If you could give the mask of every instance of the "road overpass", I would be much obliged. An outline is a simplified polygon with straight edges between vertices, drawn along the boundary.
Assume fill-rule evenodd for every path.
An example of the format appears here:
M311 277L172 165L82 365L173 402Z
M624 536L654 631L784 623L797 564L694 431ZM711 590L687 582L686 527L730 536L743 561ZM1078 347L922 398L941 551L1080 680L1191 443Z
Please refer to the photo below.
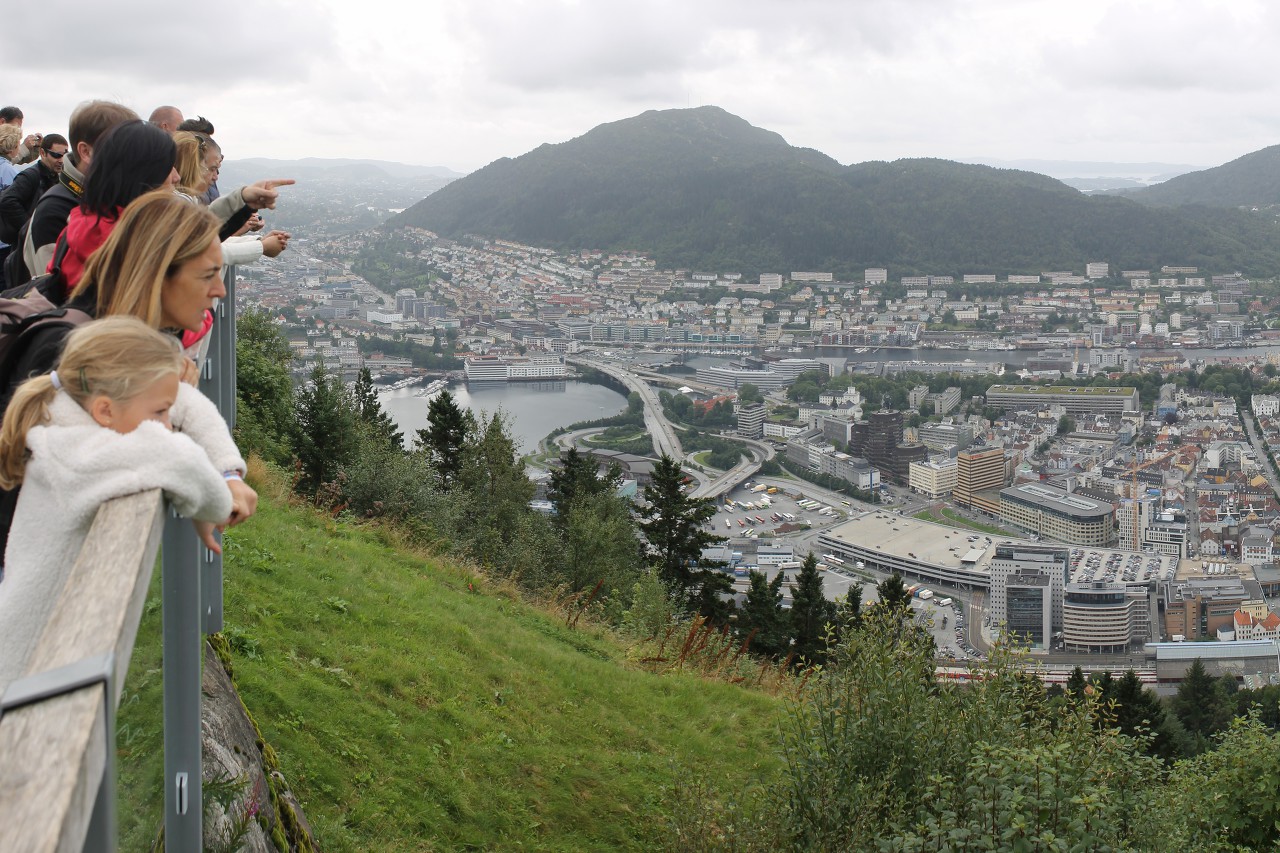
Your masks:
M599 361L571 357L567 357L565 362L590 367L608 375L621 382L639 395L644 405L644 414L645 426L653 441L655 456L667 455L677 460L683 459L683 449L672 425L666 418L657 395L648 383L628 370Z
M721 437L749 445L753 451L752 459L740 462L728 471L713 479L704 481L690 494L693 498L717 498L731 491L742 483L752 478L759 472L762 462L773 458L775 454L774 448L768 444L734 435L726 434Z
M666 417L656 393L647 382L630 369L590 359L567 357L566 362L593 368L609 375L640 395L644 405L645 425L653 441L656 457L665 454L679 461L683 460L684 454L674 427ZM752 458L740 462L731 469L710 480L703 480L691 494L694 497L718 498L757 474L763 461L774 458L775 452L771 445L731 434L724 434L725 438L746 444L752 448ZM716 389L723 393L725 389Z

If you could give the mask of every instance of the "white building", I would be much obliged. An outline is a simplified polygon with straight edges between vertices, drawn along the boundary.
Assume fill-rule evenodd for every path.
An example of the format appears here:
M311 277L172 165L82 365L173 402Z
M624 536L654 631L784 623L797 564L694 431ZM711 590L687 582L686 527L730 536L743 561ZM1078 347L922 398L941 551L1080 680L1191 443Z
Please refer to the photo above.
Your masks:
M909 466L909 488L934 500L950 494L955 487L957 478L957 461L953 458L940 462L911 462Z
M1280 397L1272 395L1260 395L1256 394L1251 396L1251 407L1255 416L1264 417L1270 417L1280 413Z

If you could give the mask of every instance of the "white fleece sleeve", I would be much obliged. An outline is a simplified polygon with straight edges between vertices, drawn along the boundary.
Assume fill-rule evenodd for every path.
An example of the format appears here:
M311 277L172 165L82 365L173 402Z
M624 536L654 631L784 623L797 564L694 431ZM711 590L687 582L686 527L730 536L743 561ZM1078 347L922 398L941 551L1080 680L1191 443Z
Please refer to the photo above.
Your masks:
M181 515L211 522L225 522L232 510L232 498L223 476L211 463L206 453L190 437L170 431L158 422L146 421L126 435L97 426L35 427L28 432L27 445L32 455L26 479L36 481L41 492L56 496L65 512L72 517L88 517L106 500L161 487Z
M257 236L243 235L239 237L232 237L222 243L223 257L223 263L228 266L243 265L256 262L263 256L261 240Z
M175 429L193 440L204 449L210 461L219 472L235 471L243 475L248 468L236 446L225 421L213 402L196 389L185 383L180 383L178 396L170 414Z

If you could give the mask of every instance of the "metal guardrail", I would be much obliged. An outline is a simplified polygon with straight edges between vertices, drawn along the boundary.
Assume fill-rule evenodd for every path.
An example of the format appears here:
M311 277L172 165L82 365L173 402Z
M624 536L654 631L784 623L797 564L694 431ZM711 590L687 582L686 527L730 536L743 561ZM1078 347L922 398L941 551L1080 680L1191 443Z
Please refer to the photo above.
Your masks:
M222 560L200 543L191 524L160 504L158 490L109 501L101 507L57 605L40 638L24 677L6 689L0 721L0 850L63 851L115 851L117 847L115 812L115 711L130 659L157 550L163 544L162 566L165 847L169 853L198 853L202 848L201 670L204 635L222 629ZM225 270L227 296L217 308L214 329L201 345L201 390L214 401L230 427L235 424L235 270Z

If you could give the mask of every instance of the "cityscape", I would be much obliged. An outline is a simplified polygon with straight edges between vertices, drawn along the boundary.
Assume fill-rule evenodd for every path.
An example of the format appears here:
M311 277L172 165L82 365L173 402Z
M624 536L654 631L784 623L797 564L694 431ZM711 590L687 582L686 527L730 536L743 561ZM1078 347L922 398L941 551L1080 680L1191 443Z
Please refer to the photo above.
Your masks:
M1255 395L1242 410L1235 397L1174 382L1178 374L1213 366L1273 373L1280 360L1280 329L1273 329L1270 289L1237 273L1168 266L1155 270L1116 270L1105 262L1081 260L1080 269L1004 275L900 276L869 267L861 281L845 282L819 271L759 274L660 269L641 253L563 253L504 240L451 241L415 227L314 240L241 281L241 305L269 312L287 330L299 381L320 363L352 380L361 369L399 387L431 384L424 397L455 383L572 382L586 369L606 371L627 388L684 395L703 411L720 401L733 407L734 421L723 434L743 443L742 464L720 472L680 449L656 396L645 410L656 448L685 460L697 495L715 499L722 513L710 522L729 542L705 555L734 574L739 601L751 570L773 573L812 552L822 554L829 597L896 572L930 596L915 599L921 620L937 626L940 665L978 659L1000 638L1024 643L1047 683L1079 664L1091 672L1135 668L1144 682L1166 694L1175 691L1191 659L1182 644L1196 642L1196 657L1252 686L1276 682L1280 621L1266 603L1280 588L1273 541L1280 519L1273 460L1280 449L1280 397ZM577 445L643 487L652 462L588 433ZM752 476L767 484L780 507L733 516L751 495ZM450 368L419 366L403 343L455 357ZM794 502L815 497L827 511L807 514ZM1145 377L1142 389L1114 382L1135 373ZM778 476L759 476L776 458L787 466ZM853 501L827 487L848 485Z

